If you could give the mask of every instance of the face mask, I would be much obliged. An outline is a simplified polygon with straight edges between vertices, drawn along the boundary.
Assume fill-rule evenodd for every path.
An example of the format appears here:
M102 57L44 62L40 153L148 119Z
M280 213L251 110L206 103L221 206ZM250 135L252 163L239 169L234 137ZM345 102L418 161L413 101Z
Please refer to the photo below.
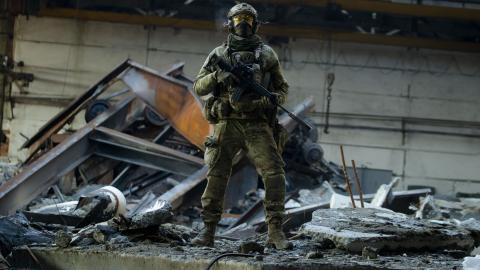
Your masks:
M242 37L247 37L253 34L252 28L247 22L243 21L236 25L235 24L234 30L235 28L235 34Z

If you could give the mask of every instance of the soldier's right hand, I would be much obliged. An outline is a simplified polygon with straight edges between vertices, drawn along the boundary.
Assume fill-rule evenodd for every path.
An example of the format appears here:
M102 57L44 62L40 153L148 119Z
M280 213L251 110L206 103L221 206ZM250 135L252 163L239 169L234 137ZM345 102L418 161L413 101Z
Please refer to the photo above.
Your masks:
M217 83L221 83L225 85L230 85L234 83L234 82L238 82L238 78L236 76L229 72L221 70L217 70L216 73L216 75Z

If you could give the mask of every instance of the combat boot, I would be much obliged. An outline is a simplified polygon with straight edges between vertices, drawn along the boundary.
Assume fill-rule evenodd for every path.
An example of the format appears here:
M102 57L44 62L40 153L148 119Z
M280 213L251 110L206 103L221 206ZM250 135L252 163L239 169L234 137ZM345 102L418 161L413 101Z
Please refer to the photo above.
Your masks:
M290 242L288 240L283 232L281 222L269 222L268 225L268 236L267 245L269 246L273 246L277 249L291 249L294 245Z
M214 240L216 227L216 223L205 223L204 227L199 233L191 242L193 245L213 247L214 245Z

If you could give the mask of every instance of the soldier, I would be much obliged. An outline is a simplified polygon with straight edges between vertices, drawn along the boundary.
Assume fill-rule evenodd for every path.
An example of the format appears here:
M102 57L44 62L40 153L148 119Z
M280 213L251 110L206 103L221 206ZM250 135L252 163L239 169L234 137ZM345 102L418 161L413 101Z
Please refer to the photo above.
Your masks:
M244 93L239 100L233 100L232 96L235 91L237 78L232 74L219 69L210 59L215 55L222 58L232 65L238 62L249 65L254 71L253 79L260 83L273 93L280 104L284 103L288 90L288 85L283 76L277 55L272 48L264 44L256 32L258 28L257 12L250 4L242 3L232 7L228 13L228 24L229 34L226 43L214 49L207 58L198 75L194 84L194 90L199 96L212 95L205 101L204 114L208 121L214 125L213 135L207 137L205 144L205 162L209 168L207 175L208 183L201 199L203 209L202 216L205 226L201 232L191 242L196 245L213 246L216 227L223 211L223 199L227 183L231 173L233 156L241 149L245 152L256 167L264 182L266 192L265 196L264 205L268 227L268 238L267 245L280 249L286 249L292 247L282 230L282 222L284 215L285 181L284 164L280 153L280 149L285 138L285 132L278 123L276 116L276 108L268 98L244 89Z

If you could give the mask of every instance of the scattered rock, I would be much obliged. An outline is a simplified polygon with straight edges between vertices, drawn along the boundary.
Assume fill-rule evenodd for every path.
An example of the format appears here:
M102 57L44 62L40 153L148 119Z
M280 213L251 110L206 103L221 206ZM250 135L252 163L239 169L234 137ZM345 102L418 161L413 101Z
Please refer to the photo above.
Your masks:
M124 236L119 234L109 239L108 243L111 244L121 244L128 243L130 242L127 236Z
M463 268L465 270L476 270L480 269L480 255L476 255L475 257L465 257L463 263L462 262Z
M0 217L0 252L5 256L9 254L14 247L36 243L39 244L49 244L53 243L55 235L47 231L38 230L30 226L30 224L25 215L21 213L16 214L11 216L5 217Z
M264 248L266 248L262 245L256 242L252 241L244 241L240 244L239 248L239 252L248 254L249 253L253 253L257 252L258 253L263 254Z
M362 251L362 257L365 259L376 259L378 258L378 254L376 249L374 248L368 247L364 247Z
M72 234L63 230L59 230L55 235L55 243L57 246L61 248L65 248L69 246L69 245L72 240Z
M257 255L253 258L257 261L263 261L264 260L264 256L260 255Z
M307 253L306 258L309 259L316 259L323 258L323 254L318 251L311 251Z
M472 251L470 255L475 256L476 255L480 255L480 246L477 247Z
M93 232L92 236L95 241L100 244L102 244L106 242L107 238L107 237L104 233L99 230L97 230Z
M122 231L133 230L140 230L144 229L158 226L171 220L173 216L171 211L172 207L168 201L158 200L154 201L152 205L146 208L139 211L131 217L120 217L114 221L118 224L118 228Z

